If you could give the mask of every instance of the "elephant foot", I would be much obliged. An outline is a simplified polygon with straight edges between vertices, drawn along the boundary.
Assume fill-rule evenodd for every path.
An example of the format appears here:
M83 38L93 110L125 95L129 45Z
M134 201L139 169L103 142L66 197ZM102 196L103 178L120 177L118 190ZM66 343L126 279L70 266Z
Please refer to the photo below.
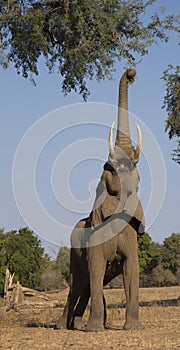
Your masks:
M67 329L67 321L66 317L62 316L60 316L55 326L56 331L57 330L62 329Z
M135 319L131 319L127 321L126 322L123 328L125 330L137 330L144 329L144 327L139 320Z
M86 328L84 323L82 319L82 317L75 317L74 320L74 330L86 331L85 330Z
M86 331L89 332L101 332L105 331L104 324L103 326L103 321L99 320L100 319L96 320L92 319L90 321L89 319L86 327Z

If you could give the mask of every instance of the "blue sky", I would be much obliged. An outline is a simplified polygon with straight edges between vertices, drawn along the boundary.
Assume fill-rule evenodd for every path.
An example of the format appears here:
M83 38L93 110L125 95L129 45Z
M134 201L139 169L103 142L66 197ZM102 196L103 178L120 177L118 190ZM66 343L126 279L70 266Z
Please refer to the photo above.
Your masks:
M176 66L179 62L179 52L177 36L173 34L168 44L160 43L152 47L149 53L137 67L137 79L129 91L129 109L144 125L149 134L153 134L159 146L158 150L162 155L152 157L152 164L148 164L146 154L142 155L138 168L141 177L140 196L144 207L146 208L151 194L152 183L156 184L153 191L158 192L162 185L164 189L164 198L160 207L147 230L154 241L161 241L172 233L180 232L180 226L178 217L180 205L179 166L171 158L171 154L176 145L174 141L169 141L168 137L164 130L164 124L166 116L166 111L161 109L165 92L164 83L160 78L169 63ZM93 201L89 196L89 183L91 187L90 193L95 191L95 186L102 172L103 156L105 160L108 155L107 143L108 133L108 123L116 119L114 107L106 107L105 103L117 107L118 82L125 66L122 61L118 66L112 81L106 80L100 83L93 81L89 83L91 94L87 102L96 102L96 108L90 106L90 112L101 113L101 107L106 110L105 115L97 115L97 122L102 121L103 127L91 125L87 131L87 126L73 126L63 135L52 138L41 153L37 164L35 178L38 195L47 211L58 220L61 220L72 227L78 219L82 218L85 213L75 213L71 210L64 209L58 202L59 198L63 192L63 187L57 187L57 182L52 190L52 170L55 169L54 176L61 176L62 172L58 167L65 169L67 163L62 164L56 163L57 158L62 151L70 147L72 143L91 138L102 139L102 154L95 160L94 150L89 157L89 162L85 162L85 150L83 142L78 149L79 154L82 148L82 154L72 170L69 179L72 195L80 201L87 201L87 214L91 208ZM81 96L72 93L66 97L61 94L60 78L57 73L49 75L41 62L40 67L40 74L37 80L37 84L35 88L30 81L24 79L17 75L12 66L6 70L0 69L1 92L0 99L1 111L0 115L1 125L1 139L0 157L1 161L0 188L1 196L0 226L6 230L27 226L27 222L23 220L17 208L13 193L12 180L12 170L14 157L19 143L24 135L32 125L49 112L69 105L83 102ZM177 0L166 1L158 0L158 6L167 6L172 13L178 14L179 6ZM78 112L83 113L83 107L88 114L85 106L79 105L73 107L75 125ZM48 242L42 242L51 253L55 248L53 239L49 238ZM61 233L59 243L68 244L69 237ZM156 153L156 147L149 145L150 154ZM20 169L23 189L23 169ZM150 166L154 167L152 178ZM134 127L134 120L132 116L132 130ZM167 186L164 179L167 174ZM48 238L42 232L41 237ZM105 117L106 111L110 114ZM72 159L68 159L68 165ZM65 119L64 114L60 112Z

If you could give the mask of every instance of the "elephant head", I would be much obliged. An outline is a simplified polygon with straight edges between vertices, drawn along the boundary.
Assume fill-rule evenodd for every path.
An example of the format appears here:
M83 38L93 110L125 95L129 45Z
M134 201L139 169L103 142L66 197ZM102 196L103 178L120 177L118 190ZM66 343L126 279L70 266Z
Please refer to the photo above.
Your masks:
M135 215L141 223L143 217L143 213L141 205L137 195L137 191L139 182L139 175L136 168L136 165L138 161L142 145L142 134L139 126L137 124L138 137L138 141L136 149L132 144L130 134L128 111L128 83L135 76L136 72L134 69L127 69L120 79L119 90L118 113L118 119L115 146L113 144L113 133L114 123L111 127L109 137L109 156L107 161L104 166L104 170L96 191L96 197L93 209L90 215L92 225L97 226L115 213L121 213L126 207L126 211L131 215Z

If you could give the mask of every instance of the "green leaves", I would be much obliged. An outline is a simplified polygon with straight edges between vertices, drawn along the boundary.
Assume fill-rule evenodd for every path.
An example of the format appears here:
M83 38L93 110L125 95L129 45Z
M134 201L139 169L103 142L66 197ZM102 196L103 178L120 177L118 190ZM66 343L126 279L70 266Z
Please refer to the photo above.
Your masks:
M3 293L5 273L6 267L8 267L11 273L15 272L15 281L19 280L21 284L27 287L36 288L40 285L42 271L46 268L49 258L44 255L44 248L41 247L40 240L27 228L23 228L18 231L11 231L6 233L0 232L0 267L1 265L0 274L0 293Z
M176 273L180 267L180 234L172 234L172 235L164 240L162 256L162 264L164 268L167 268L171 270L171 272Z
M156 243L152 241L148 233L145 233L142 237L138 237L138 252L139 256L140 278L140 283L144 286L158 286L179 284L180 282L178 276L180 269L180 234L173 234L169 237L164 239L163 244Z
M86 100L89 93L86 80L95 78L100 81L106 77L111 78L114 68L114 64L115 60L125 58L130 64L134 64L134 55L138 55L142 56L148 53L148 48L158 39L168 41L167 30L177 30L176 25L176 18L173 16L167 16L160 20L160 15L163 16L162 11L143 23L143 17L149 6L150 6L157 0L150 0L145 2L142 0L123 0L119 1L115 0L88 1L76 0L69 1L45 0L24 1L2 0L0 4L0 20L1 46L3 57L7 57L7 61L13 63L18 73L23 75L26 78L33 74L37 75L39 71L38 61L41 55L45 57L47 66L50 72L58 70L62 78L62 90L64 94L70 93L72 89L80 93ZM0 58L0 63L5 62Z
M58 271L59 271L64 278L67 283L69 283L70 275L70 248L66 247L61 247L58 254L56 259L54 262L54 269Z
M162 79L164 79L166 87L166 95L164 99L164 103L163 108L165 108L165 106L169 116L166 121L166 131L168 131L169 137L170 139L175 136L176 136L180 137L180 66L176 66L174 69L172 65L169 65L168 69L164 71Z
M165 131L167 131L170 139L176 137L177 137L177 139L178 145L176 150L174 150L173 158L176 162L180 164L180 66L176 66L175 68L171 65L169 65L167 70L164 71L162 79L165 81L166 93L165 97L164 98L164 103L162 108L166 108L166 113L167 111L168 116L165 123Z
M148 274L152 269L152 268L156 266L158 262L159 255L157 246L152 242L151 238L148 233L145 233L142 237L138 237L138 249L139 259L140 273L141 275L146 274Z

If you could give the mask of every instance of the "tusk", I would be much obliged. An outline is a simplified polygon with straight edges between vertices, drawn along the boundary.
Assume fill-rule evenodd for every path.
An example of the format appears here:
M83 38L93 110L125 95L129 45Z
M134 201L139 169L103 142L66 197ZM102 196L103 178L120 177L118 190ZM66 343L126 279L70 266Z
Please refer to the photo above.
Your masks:
M135 150L135 158L139 158L140 153L142 148L142 133L139 125L137 123L136 126L138 133L138 142L137 146Z
M109 151L112 156L114 155L114 151L113 138L113 133L115 122L113 122L109 133Z

